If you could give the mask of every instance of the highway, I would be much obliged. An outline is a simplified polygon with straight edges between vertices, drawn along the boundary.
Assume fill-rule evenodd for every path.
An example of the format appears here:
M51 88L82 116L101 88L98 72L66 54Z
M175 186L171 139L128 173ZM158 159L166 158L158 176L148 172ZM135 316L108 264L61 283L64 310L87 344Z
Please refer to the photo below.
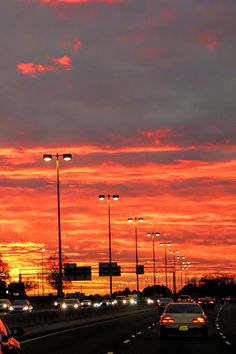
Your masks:
M173 336L161 340L159 336L159 317L155 309L151 309L145 313L133 314L128 314L121 318L105 320L94 323L84 324L71 329L45 335L40 337L22 341L22 354L41 354L43 353L52 354L124 354L169 353L176 352L196 354L230 354L235 353L235 327L229 325L235 323L236 304L227 304L221 309L219 305L214 312L210 312L209 317L209 339L203 339L199 336Z

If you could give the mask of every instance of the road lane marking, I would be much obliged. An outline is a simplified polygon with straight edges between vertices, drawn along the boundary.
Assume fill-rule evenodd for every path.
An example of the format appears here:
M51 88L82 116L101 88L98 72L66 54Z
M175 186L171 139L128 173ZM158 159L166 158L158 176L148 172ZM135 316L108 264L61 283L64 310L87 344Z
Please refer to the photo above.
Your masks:
M106 354L114 354L114 352L109 352Z
M127 340L126 340L122 343L127 344L130 342L130 339L129 339Z
M140 332L137 332L137 336L138 335L142 334L141 330Z
M153 327L151 326L146 327L149 329L150 329Z
M224 342L228 345L230 345L232 344L228 341L226 341Z
M221 332L219 332L219 335L223 336L223 333Z

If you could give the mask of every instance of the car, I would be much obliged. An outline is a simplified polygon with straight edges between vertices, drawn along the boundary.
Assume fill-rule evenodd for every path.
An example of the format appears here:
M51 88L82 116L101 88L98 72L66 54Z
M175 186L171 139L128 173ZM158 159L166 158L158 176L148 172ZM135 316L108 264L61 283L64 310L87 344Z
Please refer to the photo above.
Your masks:
M200 297L197 302L204 310L208 310L209 309L214 310L214 302L213 298L209 297Z
M165 308L169 303L173 303L174 302L172 298L159 298L158 300L157 298L158 312L160 314L162 314Z
M12 309L13 307L12 311L15 312L31 312L33 308L33 307L27 299L16 299L18 300L14 300L12 304Z
M78 310L80 306L81 305L79 300L76 298L67 298L69 299L64 299L64 300L61 305L61 309L64 310Z
M53 304L55 310L56 309L60 309L63 302L63 300L58 298L58 299L55 300Z
M128 303L128 298L125 296L120 295L118 296L117 296L115 301L117 302L114 302L118 305L127 305Z
M204 338L208 338L208 321L206 316L202 308L196 303L171 303L167 305L161 317L159 322L160 326L160 337L163 338L167 337L170 334L201 334Z
M19 354L21 353L21 349L20 344L16 338L13 336L21 337L24 333L24 332L23 328L19 327L14 327L10 329L8 327L4 321L0 319L0 354L10 353Z
M0 311L3 312L11 312L13 309L12 305L9 299L0 299Z
M90 308L92 305L92 301L89 299L84 299L81 303L81 307L86 308Z
M177 302L189 302L193 303L194 302L193 298L189 295L180 295L177 300Z

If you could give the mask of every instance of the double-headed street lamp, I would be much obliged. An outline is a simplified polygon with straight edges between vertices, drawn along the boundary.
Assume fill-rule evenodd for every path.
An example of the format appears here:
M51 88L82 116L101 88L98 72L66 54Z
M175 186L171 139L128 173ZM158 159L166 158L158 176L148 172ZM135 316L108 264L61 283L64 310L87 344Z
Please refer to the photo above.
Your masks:
M61 158L66 161L70 161L72 159L72 155L67 153L68 154L60 154L56 153L58 154L44 154L43 157L44 161L48 161L47 162L51 161L54 156L56 159L56 167L57 187L57 200L58 220L58 236L59 256L59 271L58 292L58 296L61 300L63 294L62 277L63 279L62 264L62 257L61 236L61 222L60 201L60 194L59 173L59 159Z
M119 195L112 195L109 194L105 195L99 195L99 200L103 200L107 199L108 203L108 229L109 247L109 270L110 288L110 297L112 297L112 257L111 238L111 218L110 203L111 199L115 200L116 202L119 198Z
M171 246L171 243L168 242L166 243L161 242L160 245L162 247L164 247L165 253L164 252L165 258L164 257L165 261L165 272L166 284L166 288L168 287L168 283L167 268L167 255L166 248Z
M179 261L180 267L180 290L182 289L183 285L183 278L182 274L183 268L182 270L183 266L184 262L185 264L185 256L178 256L175 258Z
M156 275L155 258L155 241L160 235L160 233L158 232L150 232L146 234L148 235L147 236L152 238L153 248L153 275L154 291L154 299L156 302Z
M136 264L136 286L137 294L139 294L139 277L138 256L138 240L137 225L138 223L142 223L144 220L143 218L139 217L135 217L133 218L128 218L128 222L132 223L133 222L134 222L135 236L135 242Z

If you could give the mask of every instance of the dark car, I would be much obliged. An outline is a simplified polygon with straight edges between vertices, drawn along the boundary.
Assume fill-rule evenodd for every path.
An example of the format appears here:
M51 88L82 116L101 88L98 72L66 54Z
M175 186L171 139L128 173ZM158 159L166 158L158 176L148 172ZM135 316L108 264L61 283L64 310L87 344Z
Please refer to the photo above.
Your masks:
M183 302L192 303L194 302L193 298L189 295L180 295L177 300L177 302Z
M172 298L159 298L158 300L157 298L158 312L160 314L162 314L165 308L169 303L173 303L174 302Z
M214 310L214 302L213 298L209 297L201 297L200 299L199 297L197 303L205 310L212 309L210 310Z
M14 338L14 336L22 336L24 333L23 329L19 327L14 327L10 330L6 324L3 320L0 320L0 354L11 353L18 354L22 353L21 352L20 344L17 339Z

